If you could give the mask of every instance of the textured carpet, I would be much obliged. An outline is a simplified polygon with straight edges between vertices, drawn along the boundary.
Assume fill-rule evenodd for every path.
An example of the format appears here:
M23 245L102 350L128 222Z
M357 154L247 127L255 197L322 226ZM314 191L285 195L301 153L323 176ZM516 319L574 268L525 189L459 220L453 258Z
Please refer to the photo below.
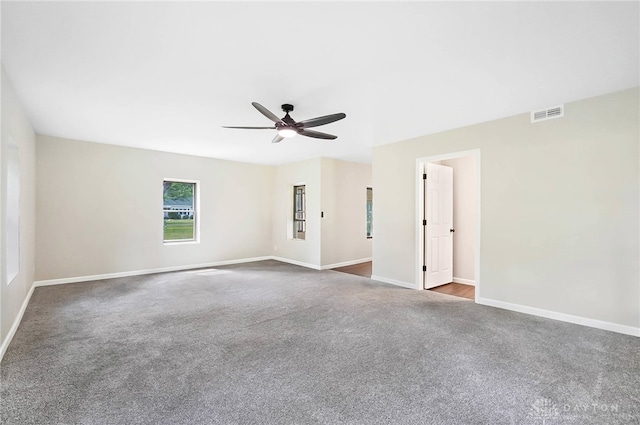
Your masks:
M356 424L640 424L640 339L633 337L477 305L470 301L436 293L401 289L357 276L330 271L315 271L274 261L265 261L197 271L179 272L37 288L1 365L0 420L2 424L273 424L343 423Z

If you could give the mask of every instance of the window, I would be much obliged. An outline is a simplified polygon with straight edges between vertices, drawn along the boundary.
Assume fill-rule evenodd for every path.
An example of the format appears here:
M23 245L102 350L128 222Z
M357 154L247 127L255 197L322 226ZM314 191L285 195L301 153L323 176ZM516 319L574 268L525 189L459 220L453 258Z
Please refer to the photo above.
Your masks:
M293 186L293 238L305 240L306 225L305 216L306 212L305 189L305 185Z
M4 179L6 183L6 206L4 218L5 233L4 248L3 254L6 258L5 269L5 276L7 285L11 283L20 272L20 162L20 155L18 145L10 135L6 147L6 168L3 168L3 175L0 179Z
M372 238L372 213L373 191L369 186L366 190L366 234L367 238Z
M197 218L196 214L197 190L197 182L193 181L163 180L163 238L164 242L176 242L193 241L197 240Z

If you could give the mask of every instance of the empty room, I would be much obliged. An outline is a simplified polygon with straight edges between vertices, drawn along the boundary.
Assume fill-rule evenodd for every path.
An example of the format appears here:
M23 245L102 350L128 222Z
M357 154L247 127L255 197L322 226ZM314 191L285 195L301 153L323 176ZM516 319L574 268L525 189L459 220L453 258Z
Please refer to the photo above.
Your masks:
M179 1L1 1L0 300L0 424L640 424L640 1L563 2Z

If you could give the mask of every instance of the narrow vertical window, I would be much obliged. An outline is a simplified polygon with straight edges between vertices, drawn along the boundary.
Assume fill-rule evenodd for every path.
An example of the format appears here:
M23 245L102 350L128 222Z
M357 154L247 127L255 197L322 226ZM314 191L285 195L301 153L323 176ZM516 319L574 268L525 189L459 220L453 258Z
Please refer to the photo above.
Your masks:
M197 182L167 180L163 180L163 219L164 223L163 234L163 238L164 242L172 242L195 241L197 237L196 225L197 221L196 212Z
M6 181L6 207L4 215L4 226L5 230L4 250L0 256L4 255L6 259L5 265L6 281L8 285L16 278L20 271L20 155L18 146L10 135L5 150L6 157L5 168L3 168L4 174L0 179Z
M293 235L294 239L305 239L306 227L306 210L305 189L305 185L293 186L293 190L293 227Z
M367 238L372 238L372 222L373 190L369 186L366 190L366 234Z

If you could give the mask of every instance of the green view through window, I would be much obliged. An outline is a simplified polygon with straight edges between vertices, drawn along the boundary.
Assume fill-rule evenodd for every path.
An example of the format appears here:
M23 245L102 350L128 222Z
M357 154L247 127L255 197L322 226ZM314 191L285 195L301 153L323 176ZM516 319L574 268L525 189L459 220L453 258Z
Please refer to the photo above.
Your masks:
M163 242L190 241L196 240L196 199L196 182L190 182L165 180L163 183L163 219L164 223L163 232Z

